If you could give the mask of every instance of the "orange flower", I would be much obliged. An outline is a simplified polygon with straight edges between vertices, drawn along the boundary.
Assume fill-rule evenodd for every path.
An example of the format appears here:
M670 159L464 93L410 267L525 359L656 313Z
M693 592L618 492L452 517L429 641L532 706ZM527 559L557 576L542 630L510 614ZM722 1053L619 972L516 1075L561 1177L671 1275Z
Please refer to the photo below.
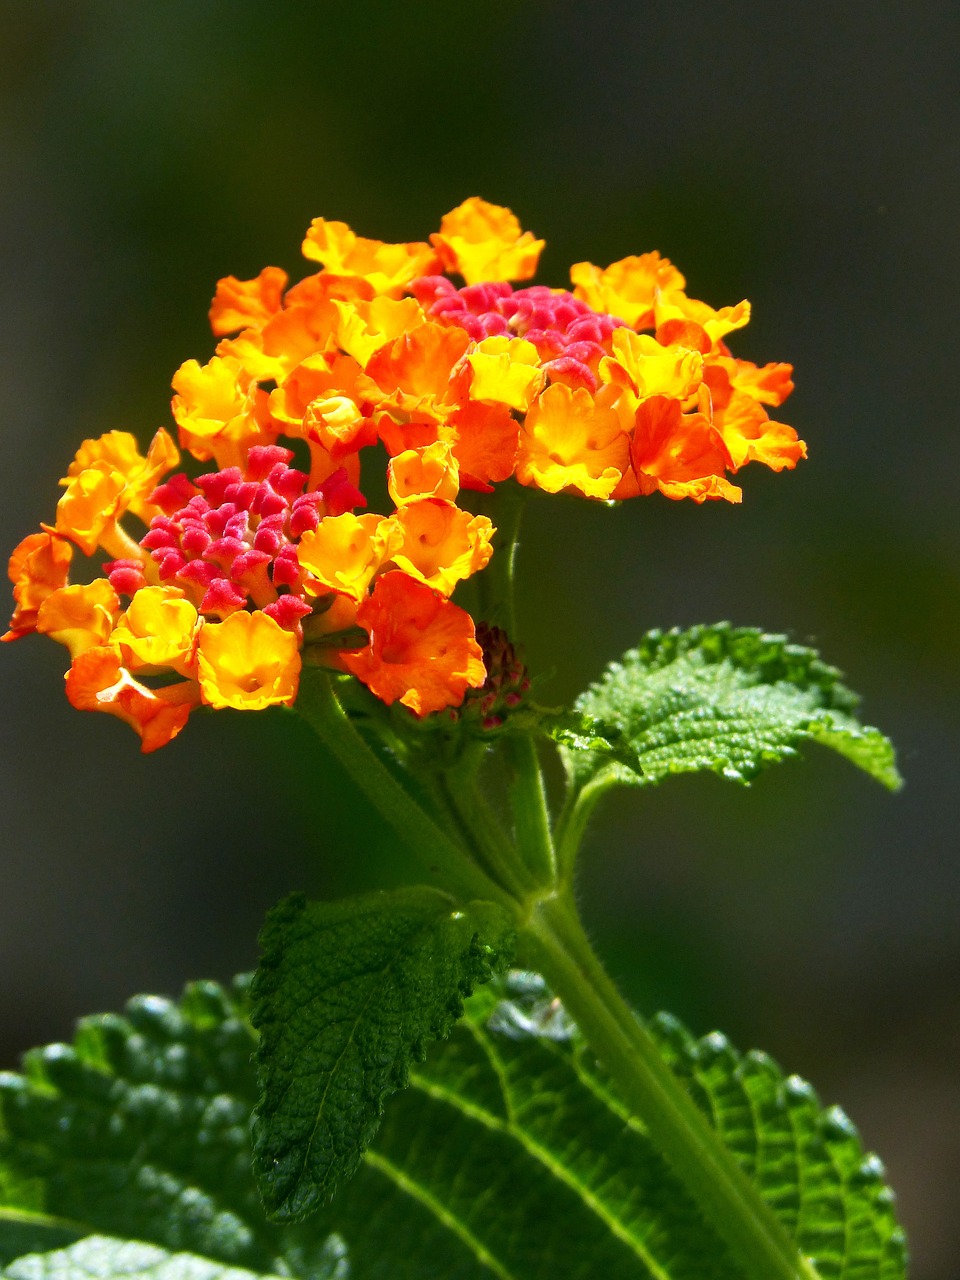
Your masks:
M278 267L267 266L253 280L240 280L232 275L219 280L209 314L212 331L218 337L246 328L260 328L281 309L283 292L288 280L287 273Z
M381 407L403 413L414 413L442 419L447 409L457 402L457 389L452 382L455 367L470 345L470 339L463 329L425 321L380 348L368 361L365 371L385 395L381 398Z
M243 464L250 446L273 443L277 432L268 430L266 417L258 404L257 385L236 358L215 356L203 367L193 358L181 365L174 377L172 385L177 393L172 399L172 410L179 427L181 444L200 460L215 459L219 467Z
M554 384L547 388L531 408L521 433L516 478L523 484L537 486L551 494L571 487L588 497L609 499L629 466L629 440L614 409L602 405L584 388L571 389L564 384Z
M492 557L491 539L495 531L488 517L463 511L450 502L429 498L409 502L401 506L394 518L402 533L402 545L391 554L393 561L399 569L446 595L450 595L458 582L483 569Z
M193 681L186 681L153 690L135 680L122 665L119 651L112 645L89 648L75 659L66 677L66 690L69 701L77 709L107 712L129 724L140 735L144 754L153 751L171 741L185 725L191 710L199 704L199 689Z
M477 197L471 197L442 218L440 231L431 235L430 239L438 253L445 271L460 272L468 285L484 281L516 281L529 279L535 274L540 253L546 242L534 239L532 232L522 232L517 218L508 208L489 203Z
M655 303L655 318L658 339L664 342L683 341L668 334L661 334L661 330L675 322L691 323L700 327L705 333L710 344L715 347L728 333L743 327L749 322L751 311L750 303L746 300L716 310L705 303L689 297L678 287L672 290L661 292L657 295Z
M108 643L120 609L119 597L105 578L99 578L88 584L65 586L51 593L43 602L38 611L36 629L38 633L45 634L67 647L73 659L87 649Z
M388 706L399 700L419 717L461 703L467 688L479 688L485 680L485 669L472 618L463 610L428 587L395 570L379 578L372 596L361 605L356 620L370 635L369 646L357 652L342 654L342 665L360 679Z
M741 501L741 491L724 478L725 469L732 467L732 460L720 434L701 412L684 414L678 400L655 396L644 402L637 411L635 431L630 449L631 459L640 493L648 494L658 490L668 497L675 499L690 497L699 503L708 498L722 498L735 503Z
M71 545L67 541L48 532L37 532L24 538L11 555L8 568L10 580L14 583L13 593L16 604L10 623L10 628L1 638L5 641L10 641L35 631L39 608L50 594L66 585L73 552Z
M715 416L715 422L730 453L735 470L751 461L760 461L775 471L794 468L799 460L807 455L806 444L799 439L795 430L787 425L771 420L761 404L749 394L741 391L734 391L726 408Z
M586 302L592 309L621 318L634 329L652 327L654 319L654 304L660 290L684 289L686 279L668 260L655 251L643 255L626 257L601 269L588 262L575 263L570 270L570 278L574 285L574 296Z
M471 401L455 409L441 429L442 439L448 439L460 469L461 487L490 492L493 483L500 482L512 476L516 463L519 441L519 423L505 404L486 404L476 401Z
M221 623L206 623L201 627L198 644L198 668L202 699L205 704L219 709L231 707L241 710L260 710L272 705L292 705L296 697L301 663L297 638L260 610L252 612L238 610Z
M346 223L314 218L301 247L304 257L321 263L329 272L344 275L357 275L367 280L377 293L398 297L412 280L435 271L438 265L436 253L425 242L416 242L392 244L357 236Z

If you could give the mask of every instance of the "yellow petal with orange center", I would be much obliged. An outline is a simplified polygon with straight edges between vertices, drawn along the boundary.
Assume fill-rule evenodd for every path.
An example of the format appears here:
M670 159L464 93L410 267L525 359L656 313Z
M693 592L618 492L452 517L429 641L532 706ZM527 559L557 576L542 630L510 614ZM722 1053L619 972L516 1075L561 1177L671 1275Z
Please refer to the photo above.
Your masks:
M700 300L689 298L681 289L660 293L655 300L655 322L657 328L672 321L690 321L702 328L714 346L729 333L745 326L750 321L751 309L749 301L743 300L737 304L716 310Z
M257 385L235 357L214 356L205 366L192 359L181 365L173 379L173 387L177 393L172 399L172 411L180 431L181 444L200 460L214 458L219 466L244 465L247 451L253 445L274 443L277 432L270 429L258 406Z
M492 557L491 540L495 530L487 516L474 516L456 507L453 503L436 499L422 499L409 502L400 507L395 517L403 536L402 544L392 557L394 564L410 576L447 595L451 594L458 582L483 569Z
M63 587L51 593L43 602L38 611L36 630L51 637L68 648L72 659L89 648L107 643L120 610L119 598L109 582L102 577L90 583Z
M519 221L509 208L487 202L478 197L471 197L442 218L439 233L431 234L430 239L438 253L445 271L461 273L468 285L484 281L519 281L534 276L545 241L535 239L530 231L521 231Z
M218 709L229 707L241 710L260 710L273 705L292 705L296 698L301 662L297 638L263 612L238 610L221 623L206 622L201 626L198 644L198 671L203 703Z
M597 311L604 312L622 319L634 329L652 327L654 319L654 304L659 291L666 289L683 289L686 280L669 260L654 251L641 255L629 256L602 269L588 262L575 263L570 270L575 296Z
M473 372L469 393L471 400L499 402L519 411L526 412L546 381L546 375L539 365L539 356L535 346L524 339L497 335L483 340L466 358Z
M337 316L332 332L333 339L337 346L357 360L364 367L375 351L423 321L424 313L416 299L408 297L397 300L390 297L377 297L370 301L334 302Z
M301 247L304 256L323 265L327 271L337 274L360 276L367 280L377 293L399 297L406 285L420 276L434 273L438 265L437 255L426 242L388 243L357 236L346 223L314 218Z
M328 591L342 592L358 601L364 598L372 578L391 557L402 541L402 535L395 519L371 514L356 515L346 512L337 516L328 516L321 520L316 529L303 534L297 548L298 560L307 577L303 585L308 595L316 596Z
M387 485L390 496L397 507L416 498L432 497L454 502L459 493L459 466L453 454L452 445L443 439L426 446L401 452L389 461L387 471Z
M622 327L615 330L612 337L613 356L601 358L599 372L602 381L619 383L628 387L642 400L652 395L662 395L683 401L698 388L703 374L703 357L700 352L679 345L663 346L648 334L638 334L629 329Z
M125 476L106 461L100 461L72 477L57 505L55 532L72 539L86 555L92 555L100 544L102 537L123 510L123 497L126 486Z
M597 402L585 388L572 389L558 382L548 387L533 405L521 430L516 474L520 483L554 493L571 487L588 497L605 499L610 497L629 465L629 440L615 409Z
M190 673L194 665L199 614L180 589L168 586L151 586L137 590L128 608L119 620L111 637L112 643L120 645L125 664L134 670L144 667L169 667L183 675Z

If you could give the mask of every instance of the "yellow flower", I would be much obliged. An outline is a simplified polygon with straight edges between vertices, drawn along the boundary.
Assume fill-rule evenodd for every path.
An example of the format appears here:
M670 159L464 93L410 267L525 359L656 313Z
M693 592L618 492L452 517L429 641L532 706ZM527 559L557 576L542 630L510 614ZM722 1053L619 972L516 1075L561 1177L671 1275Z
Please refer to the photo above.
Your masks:
M88 584L66 586L54 591L43 601L38 611L36 629L38 633L45 634L67 647L73 659L89 648L105 644L109 639L116 619L120 611L120 601L107 579L99 578Z
M552 494L570 487L588 497L609 499L629 466L629 439L615 410L600 403L584 388L571 389L559 382L547 388L531 408L521 433L517 465L517 478L523 485L534 485Z
M459 467L450 443L440 440L426 446L401 452L389 461L387 471L388 493L397 507L414 499L428 497L443 499L452 502L457 498L459 490Z
M163 476L178 464L180 455L169 434L161 427L152 439L145 458L140 454L136 439L131 433L115 430L96 438L84 441L68 469L67 476L59 483L68 487L71 481L90 468L112 469L124 476L123 509L130 510L147 524L158 509L147 500Z
M423 311L416 299L408 297L397 300L387 296L365 301L334 301L336 319L332 329L332 337L338 347L364 366L378 348L413 328L424 320Z
M393 563L405 573L448 596L459 582L484 568L492 556L491 540L495 531L490 520L482 515L472 516L449 502L432 498L412 501L404 504L394 517L402 532L402 544L392 555Z
M671 337L663 335L659 331L674 322L687 322L697 325L703 330L713 347L729 333L745 326L750 321L751 309L749 301L743 300L737 304L723 307L718 310L699 300L690 298L679 288L658 294L655 305L655 318L658 335L662 341L674 341Z
M361 276L371 284L377 294L385 294L399 298L405 286L418 277L432 273L438 266L436 253L425 242L416 242L392 244L357 236L346 223L314 218L301 247L304 256L322 264L327 271L336 274Z
M697 390L703 375L703 357L699 351L676 345L664 346L648 334L638 334L627 328L618 328L614 332L611 342L613 354L600 360L600 380L627 386L640 401L652 395L661 395L683 401Z
M654 319L654 302L662 289L683 289L686 280L669 260L655 252L626 257L602 269L588 262L575 263L570 270L570 277L575 286L574 295L595 310L623 319L633 329L652 327Z
M535 240L531 231L522 232L516 216L508 209L472 196L442 218L440 231L430 236L445 271L460 272L468 285L484 281L516 281L529 279L535 274L540 254L546 241Z
M229 707L241 710L260 710L272 705L292 705L296 698L301 664L297 638L260 610L252 612L238 610L221 623L206 622L201 628L198 643L198 670L202 699L205 704L218 709Z
M189 360L180 366L173 380L175 395L172 402L172 411L180 430L181 445L202 461L214 458L220 467L243 464L250 446L273 443L276 433L268 430L258 411L256 384L235 358L215 356L203 367L195 360Z
M297 554L301 568L305 571L304 588L308 595L315 596L331 591L343 592L358 602L364 598L371 580L401 544L402 535L395 521L375 514L354 515L346 512L340 515L324 517L314 531L307 531L300 539Z
M546 381L546 375L540 367L537 349L533 344L521 338L510 338L505 335L498 335L482 340L466 358L473 372L469 393L472 400L499 402L519 411L526 412Z
M119 620L110 639L112 644L119 645L126 665L134 669L146 667L170 668L182 675L190 674L195 664L195 652L199 618L198 611L179 588L168 586L151 586L137 591L126 611Z

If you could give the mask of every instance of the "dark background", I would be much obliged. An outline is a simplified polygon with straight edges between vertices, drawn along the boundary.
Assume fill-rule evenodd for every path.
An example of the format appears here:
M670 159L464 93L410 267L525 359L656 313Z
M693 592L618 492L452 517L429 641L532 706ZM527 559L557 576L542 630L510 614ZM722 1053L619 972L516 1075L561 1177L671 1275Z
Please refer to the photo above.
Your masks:
M908 787L892 798L844 763L815 750L742 790L707 776L611 801L584 854L582 902L600 950L641 1010L670 1007L700 1033L720 1025L743 1047L759 1045L845 1107L886 1162L914 1248L916 1280L951 1280L959 1274L960 1152L957 764L960 608L957 400L959 6L926 0L879 4L395 3L390 4L32 2L2 6L0 105L0 379L3 401L0 546L8 548L54 513L58 479L82 438L119 426L146 439L169 418L169 377L184 358L212 353L205 313L217 277L274 264L305 273L297 248L311 216L345 219L360 233L389 240L426 238L444 212L472 193L510 206L547 243L540 280L564 286L568 264L659 248L686 272L691 293L718 306L750 297L756 317L734 346L746 358L795 361L799 388L782 413L810 443L810 460L792 474L748 468L742 508L640 499L614 511L564 498L533 503L522 546L521 634L548 701L569 697L647 627L731 618L815 641L865 695L864 717L896 738ZM407 877L389 836L291 715L203 715L159 755L140 757L134 735L110 718L75 714L60 691L64 651L40 639L0 651L5 831L0 879L1 1066L29 1044L69 1035L73 1019L143 989L176 992L185 980L251 968L263 912L293 887L327 897Z

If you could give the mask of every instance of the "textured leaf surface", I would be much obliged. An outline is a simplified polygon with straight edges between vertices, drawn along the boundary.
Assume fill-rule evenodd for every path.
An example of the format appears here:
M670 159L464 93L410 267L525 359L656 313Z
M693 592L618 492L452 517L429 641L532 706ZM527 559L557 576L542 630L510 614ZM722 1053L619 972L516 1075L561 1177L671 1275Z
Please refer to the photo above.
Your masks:
M577 786L592 781L638 785L655 783L670 774L709 769L735 781L747 782L765 765L795 754L796 744L808 738L833 748L892 790L901 784L891 744L878 730L860 725L853 714L860 699L842 684L840 672L822 662L814 650L789 643L785 637L722 624L668 632L652 631L577 700L576 709L619 730L638 756L640 773L590 751L564 749L566 764Z
M262 960L253 984L253 1020L262 1037L258 1055L261 1095L254 1126L254 1167L266 1209L279 1220L296 1220L315 1210L356 1168L379 1125L385 1098L406 1086L410 1063L423 1057L426 1042L446 1036L463 1011L463 997L489 978L510 925L505 915L490 904L459 911L448 896L427 888L412 888L326 903L291 898L270 914L262 936Z
M152 1245L97 1236L91 1236L66 1249L21 1257L0 1273L1 1280L257 1280L256 1273L215 1263L189 1254L169 1252ZM263 1280L278 1280L278 1277L263 1277Z
M611 763L619 764L625 771L639 775L642 771L638 755L623 731L609 720L605 721L588 714L578 706L545 714L535 726L535 731L544 734L562 747L566 747L578 752L590 752Z
M121 1235L256 1272L328 1280L583 1280L602 1276L664 1280L736 1280L736 1271L637 1123L630 1119L568 1019L537 977L519 974L483 986L467 1003L465 1019L410 1072L410 1088L393 1100L357 1175L310 1222L279 1227L265 1219L249 1171L249 1118L255 1091L244 987L227 994L209 983L190 989L178 1006L166 1001L134 1001L126 1016L85 1022L73 1047L33 1054L26 1077L7 1076L0 1083L0 1167L28 1208L73 1219L84 1233ZM903 1280L905 1251L879 1161L863 1153L852 1126L837 1109L822 1110L810 1086L783 1074L762 1054L739 1055L718 1034L696 1040L663 1016L652 1027L664 1053L826 1280Z

